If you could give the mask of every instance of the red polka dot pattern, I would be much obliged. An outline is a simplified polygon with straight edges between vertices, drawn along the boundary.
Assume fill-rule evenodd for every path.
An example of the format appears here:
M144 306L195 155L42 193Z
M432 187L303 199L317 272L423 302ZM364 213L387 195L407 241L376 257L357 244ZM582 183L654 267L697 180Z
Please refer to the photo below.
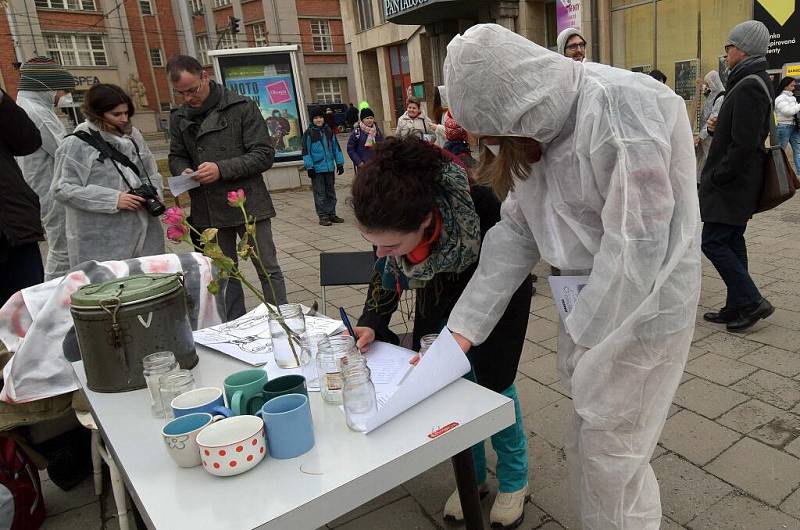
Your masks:
M242 447L244 446L237 446L235 450L240 453L242 452L244 448Z
M226 456L227 452L225 450L221 450L218 452L219 456Z
M229 462L229 465L231 468L235 468L237 465L237 461L235 460L233 460Z
M250 462L254 459L254 456L252 455L248 455L246 459L249 463Z

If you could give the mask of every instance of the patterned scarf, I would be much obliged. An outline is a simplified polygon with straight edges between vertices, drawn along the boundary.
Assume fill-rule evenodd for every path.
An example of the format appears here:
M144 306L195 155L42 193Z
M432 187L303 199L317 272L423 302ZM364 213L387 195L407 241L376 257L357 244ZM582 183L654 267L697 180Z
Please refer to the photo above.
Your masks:
M374 147L376 143L377 125L373 124L373 127L367 127L361 120L359 123L360 130L368 134L365 144L365 147L369 149Z
M382 258L376 266L381 270L381 284L384 289L395 291L421 288L438 273L461 273L479 260L481 239L480 220L470 194L468 180L464 171L455 163L448 163L443 166L442 171L435 185L435 203L442 217L442 227L438 242L427 259L415 265L403 257L399 258L390 257Z

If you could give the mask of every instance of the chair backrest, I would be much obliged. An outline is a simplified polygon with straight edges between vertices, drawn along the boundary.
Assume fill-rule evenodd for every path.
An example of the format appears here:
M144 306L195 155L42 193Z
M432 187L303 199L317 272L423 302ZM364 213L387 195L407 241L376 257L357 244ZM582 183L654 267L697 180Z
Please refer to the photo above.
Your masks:
M320 254L320 285L323 287L327 286L368 284L372 276L376 257L373 251L363 251L359 252L333 252Z

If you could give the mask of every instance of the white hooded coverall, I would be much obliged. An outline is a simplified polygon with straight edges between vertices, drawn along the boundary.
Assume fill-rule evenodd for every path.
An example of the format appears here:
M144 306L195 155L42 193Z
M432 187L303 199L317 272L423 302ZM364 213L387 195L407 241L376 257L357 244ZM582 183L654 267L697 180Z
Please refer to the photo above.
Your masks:
M662 84L646 76L594 63L579 63L549 51L500 26L478 24L450 42L443 73L452 114L465 129L481 135L531 137L542 145L542 159L531 165L526 180L518 181L502 206L502 220L486 234L478 268L449 318L448 327L477 345L484 341L505 309L511 295L541 257L562 270L592 270L588 281L561 330L558 343L558 363L563 382L570 387L575 413L566 442L572 499L584 529L659 529L661 518L659 488L649 463L683 372L694 329L700 287L699 214L692 133L683 100Z
M66 133L64 126L54 111L55 91L29 91L25 90L18 93L17 98L18 105L23 108L39 130L42 140L42 146L33 154L17 159L26 181L39 198L42 223L46 233L48 245L48 253L45 268L45 281L64 275L70 268L67 250L67 244L65 228L65 207L54 199L51 188L54 180L54 164L56 151L61 144Z

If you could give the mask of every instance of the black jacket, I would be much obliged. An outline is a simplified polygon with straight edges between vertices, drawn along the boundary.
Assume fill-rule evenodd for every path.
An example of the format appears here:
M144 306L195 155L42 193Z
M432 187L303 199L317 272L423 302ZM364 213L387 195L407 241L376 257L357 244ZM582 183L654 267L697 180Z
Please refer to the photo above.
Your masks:
M220 169L220 181L190 189L192 219L197 227L230 227L245 224L241 211L228 205L226 193L242 188L246 195L248 213L259 220L275 217L275 212L271 198L262 176L273 164L275 151L270 141L265 123L255 102L218 85L222 92L219 103L208 114L199 125L191 120L186 104L172 111L170 125L170 141L169 166L173 175L179 175L187 168L196 169L202 162L215 162Z
M4 254L2 247L20 245L43 240L44 234L40 219L40 207L38 197L25 181L14 157L28 155L38 150L42 143L39 131L23 109L18 106L10 96L3 92L0 103L0 156L0 241L0 255Z
M735 225L745 225L755 212L763 184L764 142L769 132L769 116L772 97L768 97L762 85L755 79L742 80L750 74L756 74L764 80L771 93L772 87L766 72L767 62L764 58L759 58L732 71L728 81L725 99L721 107L706 163L702 172L699 194L702 221Z
M500 393L513 384L524 343L533 292L532 278L529 276L516 291L500 321L484 343L471 349L467 354L475 373L476 380L480 385ZM439 273L421 289L416 291L413 337L413 349L418 351L420 338L426 334L439 333L446 324L450 313L477 267L477 262L460 274ZM397 344L398 337L389 330L390 319L399 302L399 297L395 292L373 288L381 282L379 278L373 277L366 304L358 325L374 328L376 339ZM489 188L481 186L472 186L471 195L480 219L482 236L500 220L500 203ZM380 313L373 310L372 300L378 300L381 308Z

